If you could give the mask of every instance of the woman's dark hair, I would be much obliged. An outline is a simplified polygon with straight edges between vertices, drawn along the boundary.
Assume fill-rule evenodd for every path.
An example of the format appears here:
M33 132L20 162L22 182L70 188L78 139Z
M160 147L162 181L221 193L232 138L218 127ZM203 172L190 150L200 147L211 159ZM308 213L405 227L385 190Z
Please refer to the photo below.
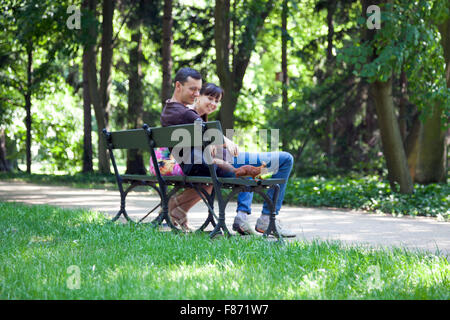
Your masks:
M201 74L196 70L191 68L186 67L178 70L176 74L174 79L174 83L179 82L182 84L184 84L187 80L188 77L195 78L193 79L201 80L202 78Z
M224 92L224 90L218 86L212 83L204 83L200 91L200 95L211 96L215 98L219 99L223 98ZM205 114L204 115L200 117L206 122L208 121L208 116L209 115Z
M212 96L216 98L223 98L224 91L223 90L223 89L216 85L212 83L204 83L200 91L200 95Z

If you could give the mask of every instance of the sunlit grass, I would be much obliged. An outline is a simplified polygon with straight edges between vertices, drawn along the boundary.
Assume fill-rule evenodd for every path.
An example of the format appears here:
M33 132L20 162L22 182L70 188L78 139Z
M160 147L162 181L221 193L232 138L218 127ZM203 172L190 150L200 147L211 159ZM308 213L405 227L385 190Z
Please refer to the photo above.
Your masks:
M0 299L450 299L450 268L446 257L425 253L407 251L403 249L377 250L366 247L346 247L342 243L316 241L310 242L294 241L283 245L257 237L242 238L236 237L211 240L206 234L185 235L158 231L146 225L112 224L103 214L81 210L65 210L48 206L29 206L11 203L0 203ZM79 289L73 287L73 273L71 266L79 269Z

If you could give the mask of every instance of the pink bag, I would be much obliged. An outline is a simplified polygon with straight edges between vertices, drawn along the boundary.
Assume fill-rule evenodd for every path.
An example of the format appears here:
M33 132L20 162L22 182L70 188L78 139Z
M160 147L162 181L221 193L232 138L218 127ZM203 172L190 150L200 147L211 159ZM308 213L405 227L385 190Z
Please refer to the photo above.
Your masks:
M155 152L160 172L162 176L183 176L184 174L180 166L173 157L170 153L169 149L165 147L155 149ZM151 157L150 158L150 172L154 175L156 175L155 169Z

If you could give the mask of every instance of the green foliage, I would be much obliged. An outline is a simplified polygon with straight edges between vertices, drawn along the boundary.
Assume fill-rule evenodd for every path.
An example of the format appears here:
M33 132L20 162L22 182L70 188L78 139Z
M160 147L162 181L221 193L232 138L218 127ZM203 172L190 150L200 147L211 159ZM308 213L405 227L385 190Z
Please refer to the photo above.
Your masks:
M39 100L34 104L33 121L32 130L37 151L35 156L36 161L46 165L50 172L61 171L65 170L70 173L74 173L80 169L81 158L83 154L82 144L83 140L82 129L83 125L77 108L67 108L67 105L76 105L78 101L69 93L71 91L66 89L65 93L61 92L55 93L52 100L48 101Z
M401 0L391 1L392 6L382 8L382 29L375 32L376 52L372 51L368 42L359 41L362 31L367 28L365 19L361 17L361 1L288 0L288 30L281 29L281 5L274 5L257 38L254 16L268 3L279 4L274 1L231 1L230 44L248 35L248 41L230 48L230 64L240 58L239 53L248 46L254 46L234 115L236 129L247 131L251 129L280 129L280 137L288 137L285 149L296 157L296 175L334 174L356 170L366 172L382 171L383 166L376 126L367 123L373 111L363 93L368 82L405 71L408 77L408 92L411 102L420 106L424 117L437 102L447 108L443 111L450 114L449 90L444 87L444 68L439 35L436 25L449 16L447 1ZM93 41L98 44L101 33L101 9L95 18L92 12L82 11L81 30L70 30L66 25L68 1L30 0L22 1L2 0L1 5L0 28L5 31L0 34L0 126L6 129L7 143L16 145L8 156L23 161L25 155L24 94L26 90L26 47L33 44L32 104L39 107L33 109L33 161L42 162L48 172L61 171L72 173L81 167L82 109L81 98L82 46ZM110 98L111 108L109 123L111 131L127 128L128 74L128 56L131 35L138 19L143 19L142 62L144 109L144 122L159 126L161 81L161 25L163 1L127 1L119 1L114 16L114 49ZM214 1L174 1L174 16L173 75L180 67L189 66L200 70L206 80L219 84L215 62L214 19ZM281 34L286 34L288 39L288 112L281 107L281 83L275 77L281 70ZM332 62L327 57L328 36L327 13L333 11ZM97 144L96 123L94 117L92 137L95 161ZM92 24L96 26L99 37L95 40L86 32ZM327 140L332 137L334 156L327 154ZM253 137L247 134L245 143L256 145ZM331 123L335 127L330 135L327 126ZM367 63L374 53L378 56L373 62ZM217 112L209 117L213 120L217 118ZM124 156L116 160L123 162ZM80 6L79 0L73 4Z
M397 215L426 216L439 217L446 220L450 218L450 187L447 183L424 185L415 185L415 192L410 195L393 193L387 181L380 181L378 177L346 178L331 178L327 179L316 176L308 178L299 178L291 179L286 189L285 203L293 205L309 206L320 207L320 206L329 207L360 209L370 211L386 213Z
M338 58L347 64L355 67L354 74L364 78L371 82L378 80L386 81L394 74L399 74L405 70L408 80L408 90L411 102L415 104L425 113L431 113L430 105L439 104L448 109L450 105L450 89L446 88L445 73L445 63L437 24L441 23L444 18L448 16L450 8L447 1L443 0L431 2L424 0L412 1L398 0L382 5L381 10L381 18L382 22L380 30L365 31L373 35L373 39L369 39L363 42L358 37L342 51ZM358 19L359 25L362 30L367 28L365 19Z
M410 252L403 249L376 249L359 246L348 247L337 241L319 242L292 241L282 246L258 237L238 237L210 240L207 234L183 235L157 231L146 225L112 224L101 214L84 210L65 210L47 206L29 206L11 203L0 203L0 238L2 242L0 249L0 299L198 299L436 299L449 300L448 258L428 253ZM80 279L79 289L71 287L73 276L70 266L78 267Z

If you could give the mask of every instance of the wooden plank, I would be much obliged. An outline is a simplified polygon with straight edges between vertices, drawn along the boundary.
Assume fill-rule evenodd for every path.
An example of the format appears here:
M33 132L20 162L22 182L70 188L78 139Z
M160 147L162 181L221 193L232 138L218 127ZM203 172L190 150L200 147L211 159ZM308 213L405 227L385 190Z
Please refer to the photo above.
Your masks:
M193 147L202 146L202 131L201 127L194 124L184 124L182 125L178 125L167 127L157 127L151 128L152 138L155 142L155 147ZM211 138L212 144L219 145L223 144L223 135L221 126L219 121L206 122L206 129L205 136L207 139Z
M151 132L151 137L155 143L155 147L202 147L202 131L201 127L194 124L184 124L167 127L156 127L150 128ZM113 145L113 149L139 149L147 151L150 151L148 136L144 129L132 129L130 130L126 130L111 132L112 141ZM223 136L220 123L219 121L206 122L206 127L205 138L213 140L212 144L223 144Z
M113 149L140 149L150 151L149 142L148 137L144 129L132 129L130 130L126 130L114 132L111 132L112 141Z
M219 177L218 180L220 183L230 185L256 186L259 184L266 186L269 186L275 184L280 184L285 183L285 179L272 179L256 180L252 179L232 178L223 178ZM163 179L168 182L182 182L185 180L189 183L212 183L212 178L208 176L189 176L185 178L184 176L163 176ZM121 177L126 180L137 180L157 182L158 181L156 176L146 175L122 175Z

